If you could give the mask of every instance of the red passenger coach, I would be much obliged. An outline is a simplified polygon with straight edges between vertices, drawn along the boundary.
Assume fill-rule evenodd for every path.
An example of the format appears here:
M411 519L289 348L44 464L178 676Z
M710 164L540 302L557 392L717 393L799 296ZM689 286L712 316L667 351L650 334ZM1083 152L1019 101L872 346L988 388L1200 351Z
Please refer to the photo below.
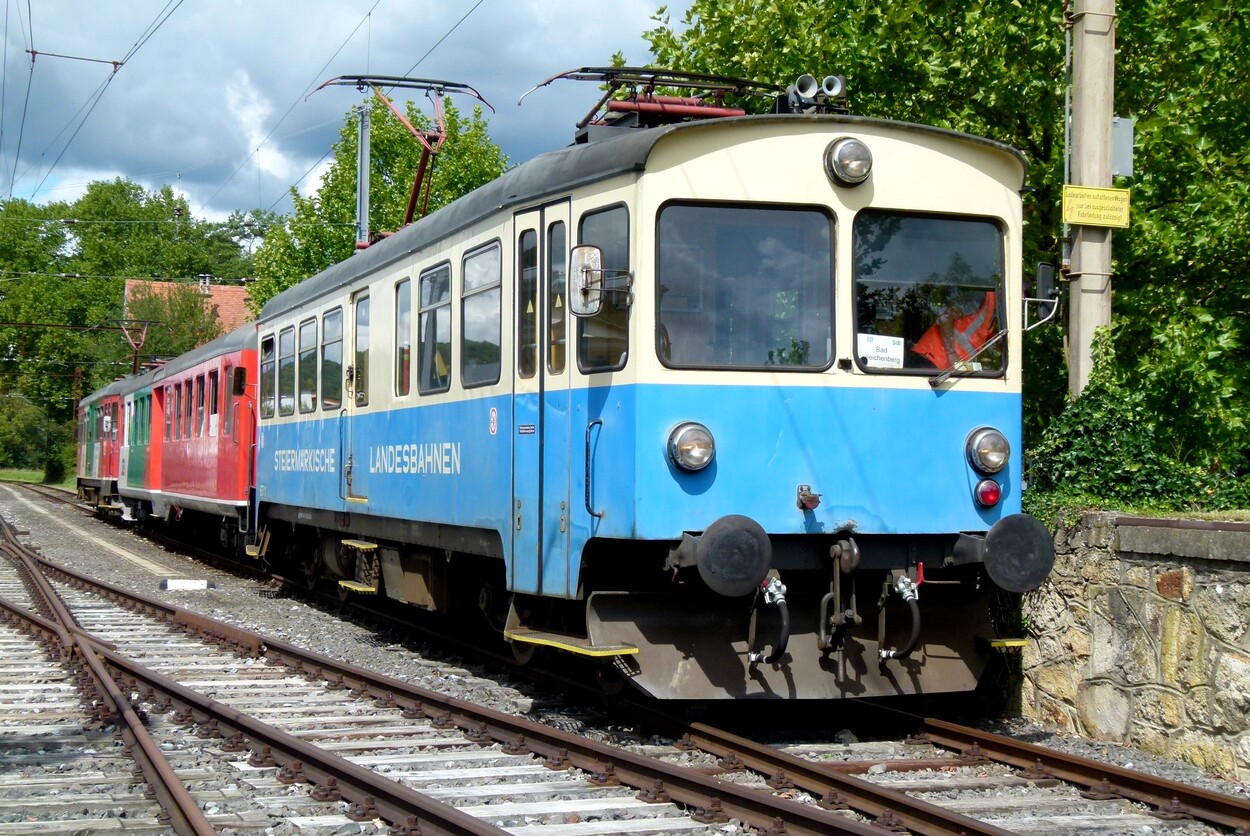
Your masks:
M125 387L125 380L119 380L83 399L78 405L76 430L77 452L77 490L79 499L99 508L116 508L119 464L119 417L121 412L122 392Z
M254 470L255 414L254 384L257 365L255 325L246 325L166 364L157 373L153 384L156 406L152 411L152 437L160 440L150 448L160 453L153 469L155 489L146 510L160 517L179 518L187 509L220 518L223 542L234 547L238 542L237 534L249 532L249 511Z

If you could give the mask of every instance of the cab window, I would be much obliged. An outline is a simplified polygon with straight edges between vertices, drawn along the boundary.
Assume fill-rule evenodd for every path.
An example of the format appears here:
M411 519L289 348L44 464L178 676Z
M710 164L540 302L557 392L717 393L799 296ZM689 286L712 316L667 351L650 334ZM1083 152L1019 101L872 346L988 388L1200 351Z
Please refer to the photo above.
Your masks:
M603 252L602 263L605 271L603 302L597 315L578 319L578 366L584 372L597 372L617 370L624 367L628 356L628 322L630 298L629 216L624 206L584 214L579 225L579 243L598 246Z
M995 222L985 219L864 210L854 219L854 276L856 315L856 360L861 369L871 373L931 374L956 368L975 374L1000 374L1004 363L1001 316L1004 263L1003 233Z

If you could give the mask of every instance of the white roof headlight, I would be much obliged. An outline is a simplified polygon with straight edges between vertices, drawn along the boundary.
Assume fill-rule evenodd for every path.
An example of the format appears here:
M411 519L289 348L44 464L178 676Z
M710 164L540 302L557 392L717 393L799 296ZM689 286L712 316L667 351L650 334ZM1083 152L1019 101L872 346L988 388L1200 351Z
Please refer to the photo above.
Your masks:
M1003 470L1007 464L1010 456L1010 445L1000 431L989 427L983 427L973 431L968 437L967 446L967 454L970 464L978 471L984 474L995 474Z
M831 142L825 151L825 165L827 173L836 184L847 186L856 186L867 180L872 170L872 155L865 143L852 137L841 137Z
M670 432L668 440L668 454L674 465L686 471L695 472L702 470L710 464L715 454L715 444L711 433L704 425L694 422L685 422L678 425Z

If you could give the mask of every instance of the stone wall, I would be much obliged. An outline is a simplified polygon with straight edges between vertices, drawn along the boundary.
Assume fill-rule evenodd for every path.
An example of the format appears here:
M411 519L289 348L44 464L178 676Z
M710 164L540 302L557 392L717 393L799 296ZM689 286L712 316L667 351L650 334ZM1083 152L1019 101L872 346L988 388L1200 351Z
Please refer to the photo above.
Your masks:
M1123 517L1108 513L1089 513L1074 525L1062 525L1056 536L1057 563L1051 579L1023 602L1032 641L1024 652L1022 706L1025 716L1093 739L1128 744L1156 754L1181 759L1225 777L1250 780L1250 523L1219 524Z

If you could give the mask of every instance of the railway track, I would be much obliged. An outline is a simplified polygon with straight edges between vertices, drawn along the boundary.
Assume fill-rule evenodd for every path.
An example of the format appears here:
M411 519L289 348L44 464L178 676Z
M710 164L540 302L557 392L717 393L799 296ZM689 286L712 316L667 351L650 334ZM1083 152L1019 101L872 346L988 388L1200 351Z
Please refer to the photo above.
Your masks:
M1250 806L1240 799L1205 792L932 720L919 722L924 739L865 747L820 745L782 751L706 726L655 718L676 744L623 749L429 691L90 580L26 555L52 578L99 657L109 667L163 749L179 755L173 768L215 827L260 828L280 818L298 828L336 830L355 818L412 831L415 817L421 832L610 833L770 833L1249 832ZM107 717L66 713L66 725L89 726ZM0 572L0 596L8 600L14 587ZM160 816L136 800L133 815ZM484 831L439 829L469 823ZM13 557L21 547L10 542L3 549Z

